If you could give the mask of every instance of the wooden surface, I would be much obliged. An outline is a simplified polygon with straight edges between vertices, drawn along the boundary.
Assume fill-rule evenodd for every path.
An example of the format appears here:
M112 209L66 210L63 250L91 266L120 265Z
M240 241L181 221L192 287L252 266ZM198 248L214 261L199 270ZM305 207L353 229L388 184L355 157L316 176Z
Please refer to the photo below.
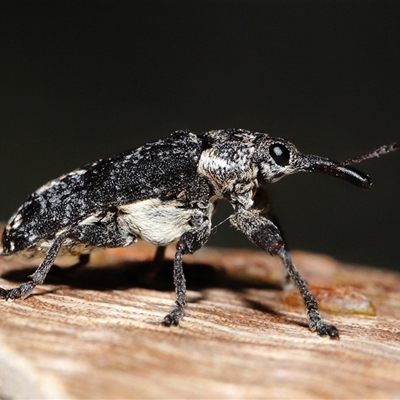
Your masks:
M150 269L154 247L141 243L125 249L95 252L91 265L82 269L76 276L58 271L28 299L0 303L0 398L69 399L220 398L228 399L241 398L308 398L383 399L400 398L400 275L392 272L343 265L326 256L294 252L293 259L321 303L322 315L340 330L340 340L319 337L307 328L304 309L295 291L283 291L278 288L283 274L279 260L257 251L204 249L185 259L189 301L184 319L179 327L165 328L159 323L173 304L172 261L165 262L161 273L152 280L142 272ZM11 287L24 280L39 261L29 262L16 258L12 260L0 259L1 286ZM58 264L72 264L75 260L65 259ZM167 256L172 258L173 250L168 249Z

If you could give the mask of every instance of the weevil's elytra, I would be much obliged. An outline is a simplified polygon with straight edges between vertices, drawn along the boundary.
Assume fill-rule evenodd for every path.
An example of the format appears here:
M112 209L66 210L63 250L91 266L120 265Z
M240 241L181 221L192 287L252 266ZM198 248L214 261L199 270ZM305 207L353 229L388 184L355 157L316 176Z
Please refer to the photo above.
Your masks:
M99 160L49 182L30 195L8 222L2 236L0 255L18 254L27 257L44 257L29 281L13 289L0 289L0 297L7 299L28 296L36 285L43 283L58 254L68 253L79 256L80 264L88 263L90 252L96 247L124 247L141 238L159 247L156 257L159 261L163 254L162 248L176 241L176 251L174 261L175 306L163 321L164 326L177 325L183 315L186 298L186 287L182 264L182 256L196 251L206 243L211 232L211 219L216 199L223 198L230 202L234 210L230 222L260 248L281 258L287 276L293 280L304 300L310 328L320 335L338 338L338 330L323 321L318 311L318 304L292 262L279 230L268 215L269 205L265 187L291 173L316 171L338 177L364 189L371 187L372 179L348 165L397 150L400 142L381 147L373 151L339 163L318 156L301 154L288 140L263 133L237 129L209 131L197 136L187 130L176 131L167 138L108 158Z

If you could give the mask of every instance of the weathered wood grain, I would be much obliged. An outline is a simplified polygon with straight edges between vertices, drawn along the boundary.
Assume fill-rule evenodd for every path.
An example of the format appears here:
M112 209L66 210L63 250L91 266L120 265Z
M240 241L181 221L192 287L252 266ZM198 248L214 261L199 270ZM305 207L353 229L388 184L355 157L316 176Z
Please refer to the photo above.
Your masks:
M400 274L373 269L344 265L326 256L299 252L292 253L294 260L320 301L323 316L340 330L341 340L322 339L307 329L304 309L295 291L279 290L282 274L279 260L257 251L204 249L185 259L189 301L184 319L179 327L165 328L159 323L173 305L172 261L165 262L162 271L152 280L143 272L150 269L154 248L143 242L125 249L96 252L90 265L72 276L67 273L55 273L27 299L0 303L0 394L2 398L67 399L76 398L127 399L134 398L311 398L400 398ZM1 286L14 286L32 272L37 261L28 263L17 258L11 261L0 259ZM174 250L168 249L167 257L172 257ZM61 260L66 265L74 260Z

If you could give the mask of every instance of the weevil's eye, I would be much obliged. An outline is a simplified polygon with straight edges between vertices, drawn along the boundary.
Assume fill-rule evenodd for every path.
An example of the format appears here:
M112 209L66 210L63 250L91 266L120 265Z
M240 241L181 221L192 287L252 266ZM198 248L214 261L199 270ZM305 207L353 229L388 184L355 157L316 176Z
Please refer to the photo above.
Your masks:
M280 166L284 166L289 164L290 154L290 152L284 145L277 143L270 145L269 152L270 154L273 159L276 163L276 164Z

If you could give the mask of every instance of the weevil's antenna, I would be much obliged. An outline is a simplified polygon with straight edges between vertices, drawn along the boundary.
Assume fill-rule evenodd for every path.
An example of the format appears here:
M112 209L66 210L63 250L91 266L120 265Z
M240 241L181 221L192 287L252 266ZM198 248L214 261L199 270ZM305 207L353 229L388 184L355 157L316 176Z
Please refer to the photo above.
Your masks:
M389 145L385 145L366 153L346 160L338 163L342 166L349 165L359 163L367 159L378 157L385 154L396 151L400 148L400 140Z

